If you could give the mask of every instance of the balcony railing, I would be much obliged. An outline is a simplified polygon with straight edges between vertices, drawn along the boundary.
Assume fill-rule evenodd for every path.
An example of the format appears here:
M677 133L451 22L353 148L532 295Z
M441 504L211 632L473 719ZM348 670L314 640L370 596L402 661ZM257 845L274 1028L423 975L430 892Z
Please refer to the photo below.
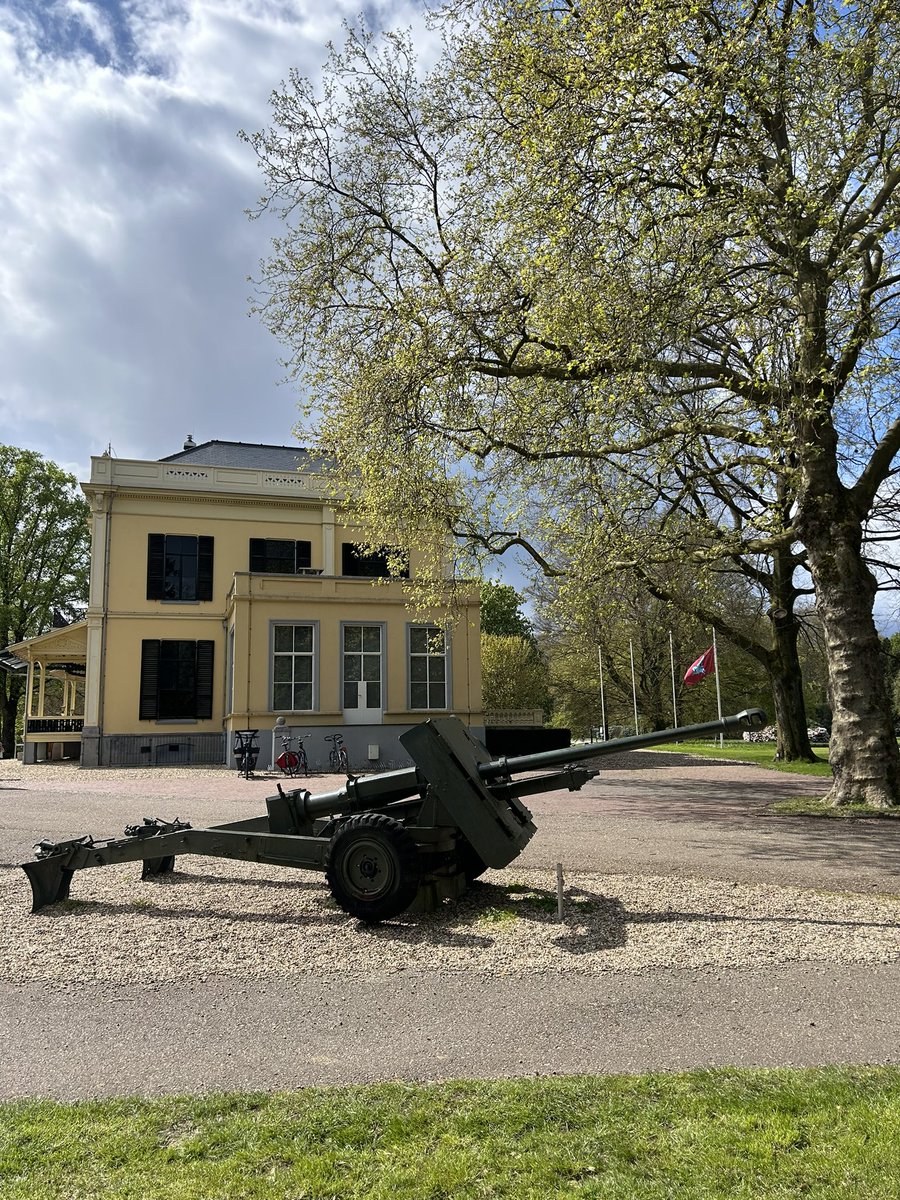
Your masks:
M73 733L81 734L85 720L81 717L71 718L28 718L26 722L26 733L31 734L58 733L58 734Z

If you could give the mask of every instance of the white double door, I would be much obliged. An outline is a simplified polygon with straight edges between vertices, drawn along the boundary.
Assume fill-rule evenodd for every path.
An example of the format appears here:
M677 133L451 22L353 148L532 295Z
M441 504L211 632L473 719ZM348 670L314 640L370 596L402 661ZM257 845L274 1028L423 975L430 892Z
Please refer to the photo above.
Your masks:
M383 717L383 629L382 625L344 624L342 631L342 704L345 724L381 724Z

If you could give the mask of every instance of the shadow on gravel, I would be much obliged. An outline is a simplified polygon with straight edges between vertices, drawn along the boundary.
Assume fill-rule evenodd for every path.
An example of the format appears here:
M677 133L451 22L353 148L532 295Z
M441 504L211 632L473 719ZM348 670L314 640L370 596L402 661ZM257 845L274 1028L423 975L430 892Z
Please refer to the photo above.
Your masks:
M848 920L807 917L794 917L778 914L763 917L745 916L738 913L722 914L671 910L655 913L625 913L625 920L632 925L655 925L673 923L719 924L726 923L745 925L796 925L806 927L820 927L854 929L897 929L897 922L885 921Z
M393 945L423 945L489 948L501 938L503 929L520 922L561 930L560 935L552 939L553 944L573 955L624 947L626 940L626 924L624 908L619 900L577 888L566 888L564 900L564 921L560 923L557 917L557 899L554 891L521 885L500 886L479 880L465 896L435 913L374 926L367 930L365 936Z
M237 876L211 875L179 871L147 881L165 888L184 886L199 883L209 886L236 886L266 890L305 890L320 889L324 886L322 873L315 875L298 868L295 872L296 877L271 879Z

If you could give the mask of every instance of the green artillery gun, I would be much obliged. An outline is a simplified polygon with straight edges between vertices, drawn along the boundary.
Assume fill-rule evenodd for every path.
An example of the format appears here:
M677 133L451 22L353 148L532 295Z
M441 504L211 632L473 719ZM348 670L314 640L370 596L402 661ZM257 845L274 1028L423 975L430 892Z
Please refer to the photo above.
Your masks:
M406 911L431 911L447 898L457 898L485 869L506 867L524 849L536 830L521 797L564 788L576 791L599 772L574 763L669 741L763 726L767 719L760 709L752 709L711 722L494 761L456 717L433 718L409 730L399 738L416 765L408 768L349 779L339 790L315 796L301 788L268 797L266 815L208 828L192 828L188 823L150 818L126 829L124 839L95 840L89 836L58 843L43 841L36 846L36 860L22 865L31 883L34 912L68 898L72 874L78 869L142 860L144 879L171 873L177 854L197 854L323 871L339 908L365 922L385 921ZM514 780L512 775L548 767L553 771Z

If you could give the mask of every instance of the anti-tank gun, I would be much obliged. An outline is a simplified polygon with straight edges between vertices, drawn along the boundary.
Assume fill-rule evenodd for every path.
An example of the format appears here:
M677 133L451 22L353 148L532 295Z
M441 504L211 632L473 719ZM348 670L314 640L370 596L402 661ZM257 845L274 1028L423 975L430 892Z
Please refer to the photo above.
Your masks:
M34 912L67 898L75 870L141 860L145 880L172 872L177 854L196 854L323 871L335 902L347 913L369 923L389 919L407 911L433 911L444 899L458 897L485 869L505 867L521 853L536 830L522 797L563 789L578 790L599 772L580 763L665 742L764 726L767 717L760 709L751 709L715 721L518 757L494 759L456 717L433 718L410 729L399 738L415 766L349 779L340 789L315 796L305 789L282 790L267 799L265 815L208 828L193 828L186 822L145 818L143 824L127 827L124 838L96 840L88 836L56 844L45 840L36 846L36 860L22 864L32 886Z

